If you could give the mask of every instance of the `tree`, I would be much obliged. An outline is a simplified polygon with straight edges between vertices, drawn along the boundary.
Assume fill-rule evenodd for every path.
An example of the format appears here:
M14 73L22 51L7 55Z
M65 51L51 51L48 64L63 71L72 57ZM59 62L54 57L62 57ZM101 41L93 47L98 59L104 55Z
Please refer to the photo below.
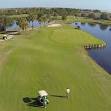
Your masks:
M34 23L33 25L34 19L35 21L37 17L35 16L37 15L31 14L27 17L27 21L30 22L31 20L32 24L31 26L33 30L34 27Z
M22 30L26 30L28 25L28 23L26 19L21 18L21 19L18 20L18 24L21 28Z
M94 19L100 19L100 13L96 13L92 12L93 13L89 13L88 17Z
M47 16L47 14L39 13L37 16L37 20L40 22L45 22L49 20L50 16L51 15Z
M108 20L110 19L110 15L107 13L102 13L100 16L101 19Z
M41 17L42 22L44 22L44 24L47 20L47 19L46 15L45 15Z
M89 13L88 17L91 18L95 19L96 18L95 13Z
M67 16L65 15L63 15L62 18L63 21L67 19Z
M86 13L81 13L81 17L88 17L88 14Z
M42 20L42 15L43 17L42 13L38 13L37 18L37 19L40 23Z
M3 24L1 22L0 24L0 31L5 31L5 28Z
M4 15L1 19L2 26L4 30L5 32L6 30L6 28L9 22L7 17L5 16Z

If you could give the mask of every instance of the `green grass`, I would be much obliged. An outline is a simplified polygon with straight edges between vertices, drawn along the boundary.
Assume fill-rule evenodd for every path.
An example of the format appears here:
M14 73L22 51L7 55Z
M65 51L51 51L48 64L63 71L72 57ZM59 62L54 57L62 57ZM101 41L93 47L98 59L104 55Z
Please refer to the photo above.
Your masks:
M60 28L47 28L45 27L41 28L37 31L26 32L24 35L18 36L15 39L0 43L0 111L41 111L45 110L50 111L111 111L111 76L109 75L101 68L88 57L87 53L82 46L83 44L88 43L101 43L101 41L96 39L89 34L79 30L77 30L69 26L64 26ZM69 100L65 98L58 98L49 96L50 103L46 109L34 107L30 107L25 104L22 99L25 97L36 97L38 90L43 89L48 91L49 95L65 95L65 90L68 86L71 90L71 94Z

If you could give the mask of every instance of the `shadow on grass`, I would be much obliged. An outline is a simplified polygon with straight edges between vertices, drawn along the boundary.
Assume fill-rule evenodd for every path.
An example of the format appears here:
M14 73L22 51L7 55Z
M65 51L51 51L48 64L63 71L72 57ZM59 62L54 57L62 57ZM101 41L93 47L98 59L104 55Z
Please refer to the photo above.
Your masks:
M43 104L40 103L39 98L40 97L33 98L25 97L24 99L23 97L23 102L27 104L28 106L37 107L43 107Z
M50 96L58 98L67 98L67 96L57 95L50 95Z

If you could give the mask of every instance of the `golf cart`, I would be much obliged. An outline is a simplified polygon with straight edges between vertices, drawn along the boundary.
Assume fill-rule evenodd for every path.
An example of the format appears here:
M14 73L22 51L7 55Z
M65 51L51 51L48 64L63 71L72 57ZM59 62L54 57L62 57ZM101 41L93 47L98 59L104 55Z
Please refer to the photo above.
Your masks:
M43 105L46 109L46 106L49 102L48 98L48 94L45 90L41 90L37 93L39 94L38 99L38 100L40 103L42 107Z
M6 40L8 36L9 35L4 34L6 35L3 35L3 40Z

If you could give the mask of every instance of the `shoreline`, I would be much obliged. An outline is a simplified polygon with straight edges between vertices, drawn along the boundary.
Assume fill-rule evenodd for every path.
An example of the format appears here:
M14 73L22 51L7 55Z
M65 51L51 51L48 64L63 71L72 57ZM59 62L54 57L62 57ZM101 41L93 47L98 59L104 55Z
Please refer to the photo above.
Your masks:
M97 20L86 18L80 17L74 18L68 17L68 20L67 18L66 23L79 22L83 23L87 23L98 24L111 26L111 21L109 20L101 20L103 19Z

